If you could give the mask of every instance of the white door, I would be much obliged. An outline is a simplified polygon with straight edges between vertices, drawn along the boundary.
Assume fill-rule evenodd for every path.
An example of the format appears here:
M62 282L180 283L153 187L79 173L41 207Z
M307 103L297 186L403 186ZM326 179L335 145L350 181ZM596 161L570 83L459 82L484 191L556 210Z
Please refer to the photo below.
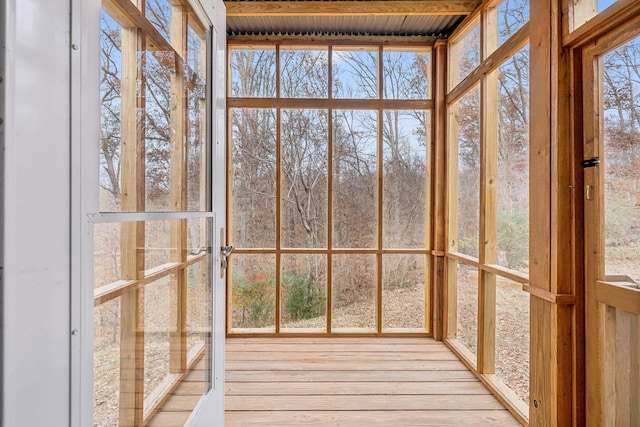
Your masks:
M226 286L225 282L226 266L226 258L232 248L226 246L226 231L224 227L226 223L226 70L226 14L221 0L216 0L214 23L211 34L212 52L211 70L212 74L213 109L211 122L213 126L212 199L216 214L215 242L216 255L213 279L212 330L210 369L211 380L208 389L189 419L187 425L191 427L224 426L224 372L226 321Z
M222 0L103 0L84 7L81 20L83 40L100 50L83 56L78 75L81 104L81 148L76 147L80 164L83 221L82 280L75 293L78 331L82 337L76 369L79 381L72 380L72 415L75 426L136 426L154 422L194 426L222 426L224 422L223 394L224 390L225 258L220 248L225 245L225 78L226 44L225 11ZM90 123L99 113L99 124L92 134ZM93 94L99 95L99 110L91 105ZM100 82L98 92L91 72ZM87 142L99 138L99 145Z

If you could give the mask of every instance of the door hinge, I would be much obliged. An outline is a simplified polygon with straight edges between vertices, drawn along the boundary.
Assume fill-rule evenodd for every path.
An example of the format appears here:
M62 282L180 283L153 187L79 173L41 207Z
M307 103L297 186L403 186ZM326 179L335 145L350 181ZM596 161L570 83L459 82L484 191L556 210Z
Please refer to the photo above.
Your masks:
M598 166L600 163L600 162L599 158L590 158L592 159L587 159L582 161L580 165L584 168L589 168Z

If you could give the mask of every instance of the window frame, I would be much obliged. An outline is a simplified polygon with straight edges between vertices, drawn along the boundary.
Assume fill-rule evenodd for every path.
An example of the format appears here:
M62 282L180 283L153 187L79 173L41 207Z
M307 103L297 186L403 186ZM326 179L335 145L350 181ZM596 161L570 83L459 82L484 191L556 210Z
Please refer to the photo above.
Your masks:
M330 248L330 236L326 247L309 249L297 248L285 248L280 245L281 235L280 218L281 206L280 188L281 176L276 177L276 247L267 249L261 248L236 248L235 254L272 254L276 258L275 281L275 324L273 328L258 330L233 328L230 301L227 316L227 336L257 333L266 335L343 334L392 334L431 336L432 332L431 320L432 294L431 283L432 273L431 212L431 175L428 171L425 186L426 211L425 216L425 241L423 249L391 249L382 247L382 230L378 219L376 246L369 249L359 248ZM247 42L240 38L228 41L228 68L232 66L230 59L234 48L246 48L255 49L276 47L277 62L280 57L280 48L328 48L328 96L324 98L281 98L278 90L275 98L244 98L228 96L227 102L229 122L227 167L228 171L227 202L228 208L227 239L232 239L232 199L233 195L232 170L232 109L261 108L275 109L279 120L281 111L287 109L325 109L331 117L334 110L370 110L377 111L379 129L382 122L382 113L386 110L397 110L426 111L430 115L426 162L428 170L432 170L434 139L434 64L433 44L417 43L401 43L391 44L357 41L342 42L294 40L271 42ZM281 327L282 318L281 307L281 256L290 254L321 254L327 257L327 326L321 330L294 330ZM342 254L375 254L378 274L376 280L376 328L372 330L333 328L331 324L331 298L332 256ZM424 329L397 330L383 327L382 299L383 285L382 271L383 257L388 254L416 254L425 256L425 310ZM384 99L382 95L382 67L385 48L392 49L425 51L429 53L429 97L422 100ZM368 48L378 49L378 96L374 99L333 98L332 81L332 55L334 46L337 50ZM332 231L332 173L328 171L328 233ZM382 171L382 137L379 132L378 139L377 174L380 182ZM380 189L377 193L377 218L383 218L382 205L383 193ZM231 274L227 280L228 301L232 300ZM332 152L332 132L329 132L328 153ZM280 79L279 63L276 67L277 87ZM278 148L276 163L281 165L281 156ZM280 138L278 134L276 146L280 147Z

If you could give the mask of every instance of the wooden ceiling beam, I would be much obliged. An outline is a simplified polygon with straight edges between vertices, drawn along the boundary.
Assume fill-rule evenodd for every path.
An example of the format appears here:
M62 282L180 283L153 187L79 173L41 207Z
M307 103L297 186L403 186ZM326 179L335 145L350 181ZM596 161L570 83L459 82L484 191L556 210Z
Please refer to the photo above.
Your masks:
M481 2L477 0L414 0L406 1L402 0L386 1L382 0L354 1L341 1L225 1L228 16L238 17L249 16L267 16L271 17L282 16L386 16L394 15L399 16L440 15L468 15L476 9Z

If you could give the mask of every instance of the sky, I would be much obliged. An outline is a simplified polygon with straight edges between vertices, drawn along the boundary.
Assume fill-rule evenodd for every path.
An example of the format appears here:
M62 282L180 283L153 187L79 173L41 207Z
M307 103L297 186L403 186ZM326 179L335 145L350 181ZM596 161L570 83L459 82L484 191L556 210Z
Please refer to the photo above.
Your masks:
M599 13L617 1L615 0L598 0L598 11Z

